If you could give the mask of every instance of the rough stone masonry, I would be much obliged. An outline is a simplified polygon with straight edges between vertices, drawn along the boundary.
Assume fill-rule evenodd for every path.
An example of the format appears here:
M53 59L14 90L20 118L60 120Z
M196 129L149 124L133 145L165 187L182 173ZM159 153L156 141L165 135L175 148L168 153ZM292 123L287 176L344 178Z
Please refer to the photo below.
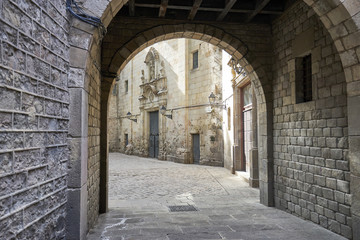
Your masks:
M0 151L0 239L11 239L15 237L19 239L59 239L65 236L66 195L67 187L67 170L69 158L68 137L69 107L69 92L67 79L69 56L68 34L70 25L63 1L35 1L25 0L9 1L5 0L0 2Z

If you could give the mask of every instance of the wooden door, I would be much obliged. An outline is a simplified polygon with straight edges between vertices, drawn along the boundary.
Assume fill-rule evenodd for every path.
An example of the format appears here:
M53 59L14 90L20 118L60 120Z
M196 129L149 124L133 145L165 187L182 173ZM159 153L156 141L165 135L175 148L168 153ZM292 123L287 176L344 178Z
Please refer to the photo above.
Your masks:
M149 157L157 158L158 157L159 149L159 116L158 111L154 111L156 112L150 112L150 134L149 139Z
M200 160L200 138L199 134L192 134L192 144L193 150L192 148L193 156L193 163L195 164L199 164Z

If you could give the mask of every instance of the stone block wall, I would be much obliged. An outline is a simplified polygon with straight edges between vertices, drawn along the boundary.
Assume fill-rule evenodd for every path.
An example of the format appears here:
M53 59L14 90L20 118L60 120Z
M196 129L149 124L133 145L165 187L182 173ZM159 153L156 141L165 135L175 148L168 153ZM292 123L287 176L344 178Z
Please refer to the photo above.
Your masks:
M59 239L65 237L65 228L67 176L67 168L69 157L69 152L67 139L69 118L69 95L67 78L69 59L69 49L68 40L69 24L63 1L7 0L1 0L0 5L0 176L0 239Z
M306 4L298 2L273 24L274 60L274 113L273 125L275 188L275 202L276 206L320 225L346 237L351 239L351 216L350 212L351 200L349 181L350 177L348 157L348 133L346 83L340 58L330 36L313 11ZM295 58L302 54L312 54L313 101L295 104L295 80L296 76L295 67ZM306 36L306 42L300 40L302 36ZM309 49L302 49L305 45Z
M99 201L100 193L99 195L100 177L100 105L101 91L100 93L101 77L100 69L97 67L100 60L100 52L92 51L90 57L89 55L88 66L89 72L87 72L87 76L89 84L88 95L88 152L87 175L87 210L88 230L93 227L97 220L99 212ZM92 47L96 49L100 44L100 39L95 37Z

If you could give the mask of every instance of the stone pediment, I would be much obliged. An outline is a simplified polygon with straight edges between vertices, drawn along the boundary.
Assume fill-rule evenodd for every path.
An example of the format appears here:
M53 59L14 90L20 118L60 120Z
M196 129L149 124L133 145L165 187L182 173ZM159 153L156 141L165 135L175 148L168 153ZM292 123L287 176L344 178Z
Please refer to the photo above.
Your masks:
M145 61L143 61L147 64L151 62L152 61L160 60L159 59L159 54L155 48L151 47L148 53L145 58Z
M156 49L152 47L146 55L144 63L146 64L146 68L141 71L141 76L140 95L138 98L140 102L140 108L144 108L146 106L151 103L152 106L158 102L166 100L167 96L167 79L165 75L165 66L164 61L160 61L160 56Z

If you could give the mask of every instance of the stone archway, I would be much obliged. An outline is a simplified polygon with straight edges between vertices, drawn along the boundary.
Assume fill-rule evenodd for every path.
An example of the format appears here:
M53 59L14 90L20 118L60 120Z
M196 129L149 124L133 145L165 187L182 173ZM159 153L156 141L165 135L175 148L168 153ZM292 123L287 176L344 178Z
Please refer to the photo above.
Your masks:
M255 87L258 98L261 111L259 111L260 127L260 132L262 141L259 143L261 166L260 190L261 194L261 203L269 206L273 206L273 183L271 151L271 118L271 111L266 110L271 108L271 94L264 95L263 86L269 84L270 80L266 74L261 62L251 53L246 45L237 37L226 32L220 28L202 24L173 24L169 25L156 26L152 28L137 32L133 38L126 39L124 45L119 45L119 41L117 41L114 49L107 46L104 51L102 64L103 74L101 89L102 110L101 111L101 130L106 129L107 117L107 104L110 91L114 78L131 58L146 47L157 42L171 39L184 37L203 40L224 49L236 59L240 61L240 63L246 70ZM108 165L107 164L108 152L106 144L107 142L107 132L101 131L101 161L100 182L100 212L107 212L107 181L106 183ZM105 43L110 44L107 39L114 39L110 30L104 40ZM144 43L136 48L134 43L142 42L147 39ZM108 51L113 55L107 56L107 48L112 49ZM253 60L254 64L250 64L247 59ZM117 24L115 29L119 30L119 25ZM257 66L254 69L253 65Z
M97 177L96 162L101 158L97 151L100 147L104 160L107 155L107 145L100 146L100 142L106 142L106 133L99 137L100 129L106 132L106 125L104 121L97 121L100 114L102 119L107 119L106 111L99 111L107 107L107 97L113 78L110 71L102 75L101 71L100 42L102 37L100 33L84 23L74 20L70 33L70 42L71 46L70 55L70 72L69 76L71 103L70 109L75 113L70 122L70 129L75 128L73 136L80 140L80 144L72 147L73 150L80 146L80 150L72 162L80 165L77 172L70 173L70 177L76 178L79 183L69 191L69 206L78 207L78 212L74 213L80 225L67 230L77 232L83 237L87 230L86 219L89 219L87 209L96 208L93 202L88 202L88 193L97 195L97 190L89 187L87 183L88 173L94 171L93 180ZM360 193L356 192L360 184L360 159L359 155L360 143L360 127L357 118L359 111L357 104L360 100L360 80L358 74L360 68L359 59L359 19L359 2L355 0L350 0L342 2L337 0L304 0L316 13L330 34L340 55L348 85L347 89L348 95L349 154L351 170L352 208L354 238L358 237L360 233L355 231L360 227ZM96 15L102 18L104 24L108 26L119 10L127 1L113 0L115 1L98 1ZM256 57L250 57L246 59L251 63L250 73L255 70L252 80L259 90L261 85L264 92L271 92L271 83L262 84L260 79L266 79L265 71L261 70L261 66L267 70L266 64L261 63ZM263 107L259 106L259 109L263 109L263 116L259 116L259 119L267 119L265 130L259 132L264 136L262 144L268 147L267 155L271 156L272 143L266 136L271 136L272 117L267 109L272 109L270 101L265 105L267 99L265 95L263 101ZM124 48L117 57L131 56L129 49L137 49L145 43L151 44L159 40L154 37L152 42L146 38L138 37L139 46L132 48ZM175 29L171 32L197 32L189 30L184 23L180 29ZM73 103L79 101L90 108L83 107L80 113ZM238 52L229 50L229 53L240 59L244 52L240 50ZM92 1L84 1L83 6L93 12ZM221 38L216 39L227 44L222 48L233 47L236 43L225 41ZM270 176L266 180L271 181L271 168L267 168L266 176ZM116 69L120 64L112 66L111 70ZM97 215L93 215L91 219L96 219ZM267 165L272 162L270 158L270 162L264 161ZM258 96L264 96L258 91ZM107 211L105 206L101 211ZM104 81L100 83L101 76ZM218 33L214 32L209 37ZM124 63L127 58L122 58ZM106 180L101 185L106 185ZM86 166L89 161L90 166Z

